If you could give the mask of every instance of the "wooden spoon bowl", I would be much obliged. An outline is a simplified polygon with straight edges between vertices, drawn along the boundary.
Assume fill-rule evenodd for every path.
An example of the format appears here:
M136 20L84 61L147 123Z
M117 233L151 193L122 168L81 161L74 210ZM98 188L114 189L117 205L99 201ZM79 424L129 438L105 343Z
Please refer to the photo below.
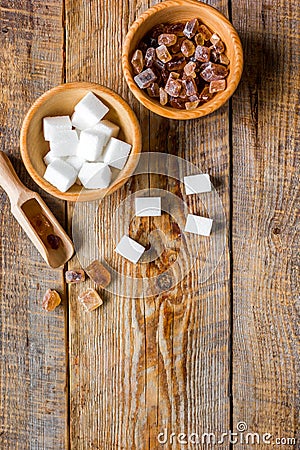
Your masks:
M243 55L242 46L238 34L230 22L216 9L206 4L199 1L187 0L169 0L157 4L143 13L133 24L130 28L124 42L122 60L124 75L130 89L136 98L147 108L153 112L162 116L172 119L191 119L201 117L209 114L221 107L232 95L236 89L241 77L243 66ZM226 47L226 54L230 61L230 72L227 78L227 86L225 91L217 93L212 99L193 110L179 110L169 106L162 106L159 101L150 97L142 90L137 86L133 79L134 75L131 63L132 56L142 38L156 25L164 23L168 23L185 22L194 18L198 18L214 32L218 33Z
M22 184L15 171L7 155L0 150L0 185L8 194L11 204L11 212L27 234L30 239L50 267L55 268L63 266L72 256L74 252L74 248L70 239L55 217L40 196L35 192L31 191ZM48 240L51 236L57 240L57 246L53 247ZM39 219L40 225L37 224Z
M28 172L36 183L45 191L58 198L69 201L89 201L98 199L112 193L121 187L133 173L138 162L142 146L142 140L140 126L134 113L127 103L118 95L110 89L94 83L82 82L75 82L57 86L43 94L32 106L28 112L22 125L20 143L22 159ZM44 140L42 123L45 116L72 115L75 105L89 90L98 96L110 109L105 118L117 124L120 128L119 138L132 145L131 152L124 167L120 172L116 172L112 182L108 188L104 189L88 190L77 184L73 185L66 193L62 193L43 178L46 168L43 158L49 150L49 143Z

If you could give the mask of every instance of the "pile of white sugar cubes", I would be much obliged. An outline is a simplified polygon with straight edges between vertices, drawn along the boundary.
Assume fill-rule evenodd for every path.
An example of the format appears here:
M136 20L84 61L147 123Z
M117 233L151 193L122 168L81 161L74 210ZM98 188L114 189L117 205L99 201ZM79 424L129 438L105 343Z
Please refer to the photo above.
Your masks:
M125 234L119 242L114 251L135 264L139 261L146 249L140 244ZM139 197L135 199L135 215L138 217L161 216L161 197ZM194 175L186 176L184 178L185 194L189 195L201 193L210 192L212 189L210 178L208 174L198 174ZM186 232L209 237L211 232L213 221L212 219L191 214L188 214L187 217L184 231Z
M131 145L117 138L119 133L119 127L115 124L102 118L109 112L109 108L95 96L92 92L88 92L76 105L72 117L67 116L45 117L43 121L44 140L49 141L50 150L43 159L47 167L43 177L61 192L65 192L76 183L82 185L87 189L96 189L107 188L111 182L112 176L111 168L122 170L126 162L131 149Z

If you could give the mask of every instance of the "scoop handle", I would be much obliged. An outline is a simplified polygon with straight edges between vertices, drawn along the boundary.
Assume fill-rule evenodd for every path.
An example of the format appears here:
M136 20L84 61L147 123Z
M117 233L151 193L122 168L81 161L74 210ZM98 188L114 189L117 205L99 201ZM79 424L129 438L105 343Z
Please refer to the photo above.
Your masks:
M15 204L18 200L21 194L28 191L28 190L23 184L18 177L8 156L2 151L0 151L0 184L6 192L10 198L11 204Z

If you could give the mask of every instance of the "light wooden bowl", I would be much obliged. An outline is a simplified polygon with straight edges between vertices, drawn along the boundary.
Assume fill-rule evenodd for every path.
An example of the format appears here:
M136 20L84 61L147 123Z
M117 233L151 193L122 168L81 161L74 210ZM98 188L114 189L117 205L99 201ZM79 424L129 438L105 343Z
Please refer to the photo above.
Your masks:
M121 187L133 173L138 162L142 146L142 138L139 123L133 111L121 97L111 90L95 83L81 82L77 82L60 85L48 91L38 98L28 112L22 125L20 143L22 159L28 172L36 183L48 193L58 198L69 201L88 201L95 200L112 193ZM76 184L69 189L66 193L62 193L43 178L46 167L43 158L49 150L49 143L44 140L42 122L45 116L72 115L76 103L89 91L98 96L110 109L105 118L117 124L120 128L120 133L118 137L132 145L131 152L125 166L118 174L107 189L87 190Z
M172 119L180 120L198 118L207 115L211 113L223 105L232 95L236 89L241 77L243 66L243 55L242 46L238 34L232 25L219 11L212 7L199 1L187 0L169 0L157 4L142 14L133 24L130 28L124 42L122 58L122 64L125 78L131 91L134 95L146 108L159 115ZM149 97L146 93L139 88L134 81L134 76L131 64L132 56L142 38L156 25L164 23L173 23L191 20L193 18L198 18L213 31L219 34L226 46L226 53L230 61L230 72L227 78L227 87L225 91L217 93L212 99L194 110L179 110L169 106L164 106L160 105L159 101Z

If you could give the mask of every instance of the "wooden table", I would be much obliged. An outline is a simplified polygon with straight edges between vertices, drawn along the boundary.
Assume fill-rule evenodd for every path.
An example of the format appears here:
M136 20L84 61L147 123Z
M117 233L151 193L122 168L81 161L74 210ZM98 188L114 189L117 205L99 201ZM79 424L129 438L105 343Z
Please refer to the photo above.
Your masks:
M221 433L243 427L244 421L250 433L260 433L260 443L237 443L234 448L270 448L261 440L264 433L272 434L272 446L280 438L282 448L300 448L300 443L293 443L299 430L299 263L299 11L296 0L209 1L231 19L240 34L245 54L245 66L242 81L231 102L209 117L187 122L170 121L149 113L130 94L123 78L120 58L122 45L129 25L155 1L53 0L1 0L1 149L9 154L21 178L27 186L39 191L64 226L71 227L72 207L41 192L25 171L19 152L19 134L24 115L34 100L46 90L62 82L77 81L94 81L112 88L130 102L142 125L144 151L162 151L185 158L211 174L227 215L226 247L218 267L206 282L199 283L200 261L179 285L160 295L135 299L129 285L122 286L128 298L106 294L104 306L92 314L85 314L77 303L77 295L81 288L66 288L63 270L49 270L12 216L6 195L1 190L1 315L0 404L1 416L0 449L114 449L207 448L202 444L193 445L194 434L213 433L220 439ZM139 189L158 187L180 195L180 183L152 175L132 178L107 204L103 212L104 225L123 198ZM53 314L41 310L41 300L47 288L55 288L63 294L63 304ZM132 235L143 240L158 224L154 220L132 224ZM175 250L169 247L161 264L162 269L169 264ZM159 444L158 435L168 429L168 445ZM168 233L174 231L171 219L164 217L164 226ZM141 275L148 276L154 268L142 266ZM214 448L230 448L226 438ZM170 442L170 433L175 433L173 448ZM75 257L69 267L79 267ZM86 208L83 204L80 209L83 218ZM189 445L177 443L188 438Z

